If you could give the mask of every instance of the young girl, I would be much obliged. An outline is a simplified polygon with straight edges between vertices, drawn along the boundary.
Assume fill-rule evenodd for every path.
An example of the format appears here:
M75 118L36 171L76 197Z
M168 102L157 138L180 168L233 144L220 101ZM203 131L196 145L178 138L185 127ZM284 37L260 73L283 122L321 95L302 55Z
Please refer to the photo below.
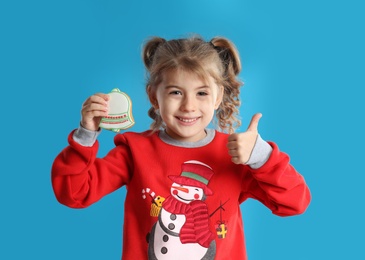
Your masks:
M227 39L217 37L208 42L199 37L166 41L156 37L146 42L143 52L144 62L149 74L146 90L152 106L148 112L153 121L150 130L141 133L127 132L115 136L115 147L103 158L97 158L99 126L101 118L107 115L108 94L95 94L84 102L80 127L72 132L68 139L69 145L55 159L52 170L52 181L55 194L59 202L73 208L84 208L123 186L127 185L127 193L125 202L123 248L122 259L190 259L247 259L240 204L249 198L257 199L278 216L288 216L304 213L310 201L310 193L304 179L289 163L289 156L280 151L275 143L263 141L257 130L261 114L254 115L245 133L232 133L240 123L236 116L239 104L239 88L241 84L237 77L241 69L240 60L235 46ZM220 131L207 128L215 114Z

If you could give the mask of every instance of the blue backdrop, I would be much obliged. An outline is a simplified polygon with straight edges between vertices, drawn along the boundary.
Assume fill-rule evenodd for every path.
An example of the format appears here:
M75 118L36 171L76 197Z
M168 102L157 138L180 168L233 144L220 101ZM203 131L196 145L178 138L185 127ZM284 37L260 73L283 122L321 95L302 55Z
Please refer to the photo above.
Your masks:
M275 141L282 150L290 154L292 163L304 176L312 192L313 200L306 213L300 216L285 218L275 216L258 202L250 200L242 206L249 260L274 259L288 260L327 259L365 259L363 248L364 224L364 198L363 187L365 172L361 165L364 155L364 92L364 67L365 53L363 1L317 0L298 1L280 0L227 0L133 1L101 0L25 1L20 0L0 2L0 77L2 118L1 122L0 237L0 259L120 259L121 251L124 189L119 190L86 209L80 210L69 209L59 204L54 197L50 182L50 170L54 158L67 144L67 135L79 123L81 103L94 92L108 92L116 86L128 93L134 102L135 131L146 130L150 122L147 116L148 101L144 91L145 73L140 55L143 40L154 35L170 38L183 37L191 33L199 33L208 40L217 35L228 37L235 42L240 51L244 68L240 76L245 83L241 96L243 104L240 110L244 131L252 115L257 112L264 113L258 129L264 139ZM113 147L113 133L103 130L99 157Z

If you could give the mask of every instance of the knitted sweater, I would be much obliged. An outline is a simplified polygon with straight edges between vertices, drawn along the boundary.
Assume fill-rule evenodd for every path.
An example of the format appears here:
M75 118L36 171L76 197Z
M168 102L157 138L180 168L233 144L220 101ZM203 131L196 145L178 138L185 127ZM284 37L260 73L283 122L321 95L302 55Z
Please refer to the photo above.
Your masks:
M203 259L222 259L243 260L247 259L242 218L239 205L249 198L257 199L277 215L286 216L300 214L305 211L310 201L310 192L302 176L290 165L288 155L280 151L275 143L262 141L271 148L265 161L253 162L249 165L237 165L232 163L226 147L228 135L214 131L209 131L209 137L197 145L175 143L161 132L152 133L148 131L141 133L129 132L115 136L115 147L103 158L96 157L99 145L97 141L86 144L81 141L77 130L69 135L69 145L56 157L52 169L52 182L55 195L59 202L73 208L84 208L96 202L106 195L125 185L127 186L127 193L125 202L123 247L122 260L152 259L149 255L150 250L161 250L164 259L185 259L186 255L176 255L180 247L185 246L184 252L191 252L187 247L191 242L191 249L200 247L193 238L172 245L168 240L168 234L156 240L158 234L146 241L146 238L160 221L171 221L166 226L178 236L186 221L190 223L192 218L183 215L181 210L177 213L170 212L171 216L167 218L161 215L164 206L163 201L172 195L189 205L189 203L178 196L189 191L196 192L195 197L204 208L205 213L201 215L201 223L208 223L204 237L214 241L214 248L210 248L209 256ZM173 175L180 176L182 163L194 160L210 167L213 173L208 181L192 172L186 179L193 178L189 183L173 183L169 176ZM189 234L197 230L195 236L199 236L202 227L188 226ZM208 195L198 196L205 186L213 193ZM260 145L256 145L252 157L254 157ZM198 250L207 250L207 244ZM154 246L149 248L149 244Z

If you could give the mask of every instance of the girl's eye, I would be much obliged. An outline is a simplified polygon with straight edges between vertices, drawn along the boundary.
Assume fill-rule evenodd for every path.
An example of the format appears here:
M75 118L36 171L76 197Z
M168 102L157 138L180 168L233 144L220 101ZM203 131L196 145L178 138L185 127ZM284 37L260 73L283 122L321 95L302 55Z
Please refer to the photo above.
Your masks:
M198 96L205 96L209 94L206 92L200 91L202 92L198 92Z
M182 95L181 91L175 90L177 91L172 91L168 93L171 95Z

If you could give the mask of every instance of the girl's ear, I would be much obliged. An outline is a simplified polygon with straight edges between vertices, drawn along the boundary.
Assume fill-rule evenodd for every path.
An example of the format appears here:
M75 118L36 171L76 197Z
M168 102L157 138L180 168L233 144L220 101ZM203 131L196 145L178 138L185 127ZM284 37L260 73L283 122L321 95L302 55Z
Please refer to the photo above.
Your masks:
M215 106L215 110L217 110L222 102L224 94L224 87L222 86L218 86L218 92L216 101Z
M152 88L151 85L148 85L147 88L147 93L151 104L154 109L159 109L158 103L157 100L155 93Z

